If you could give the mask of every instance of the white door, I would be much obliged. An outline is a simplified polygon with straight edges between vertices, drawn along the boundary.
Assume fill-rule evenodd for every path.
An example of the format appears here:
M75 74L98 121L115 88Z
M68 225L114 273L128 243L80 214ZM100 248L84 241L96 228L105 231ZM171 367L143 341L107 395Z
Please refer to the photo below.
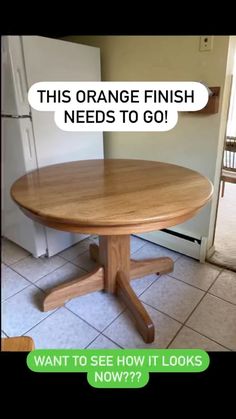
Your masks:
M96 48L43 37L31 36L23 36L22 39L24 54L28 88L33 84L40 81L96 81L100 80L100 50ZM103 158L103 136L101 132L87 133L73 132L64 132L57 127L54 121L54 116L53 112L40 112L32 109L32 116L38 167L64 162L76 160L93 159ZM66 233L57 231L53 229L45 228L46 235L48 255L51 256L68 247L82 239L84 235Z

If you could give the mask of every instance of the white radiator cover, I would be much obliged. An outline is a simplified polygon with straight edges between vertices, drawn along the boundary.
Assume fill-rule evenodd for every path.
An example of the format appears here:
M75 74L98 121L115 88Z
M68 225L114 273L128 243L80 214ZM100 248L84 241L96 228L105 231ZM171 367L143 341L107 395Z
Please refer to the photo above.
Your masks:
M172 231L164 230L166 231L153 232L145 233L137 235L139 237L162 246L177 252L182 253L193 258L198 260L202 263L204 263L207 256L207 237L195 238L186 236L182 237L176 233L174 235Z

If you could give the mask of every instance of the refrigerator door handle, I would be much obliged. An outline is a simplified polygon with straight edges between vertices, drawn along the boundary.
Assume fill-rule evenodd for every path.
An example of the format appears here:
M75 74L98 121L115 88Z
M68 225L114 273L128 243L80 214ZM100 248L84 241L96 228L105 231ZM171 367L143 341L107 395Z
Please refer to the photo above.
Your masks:
M28 143L29 157L32 161L33 156L32 151L31 141L29 129L27 127L26 132Z
M16 71L17 77L17 86L19 97L21 101L22 104L26 103L25 102L23 86L21 73L19 68L18 67Z
M25 172L28 172L33 170L37 168L37 163L35 147L34 140L34 134L33 132L31 120L28 118L21 118L19 119L21 134L21 138L23 149L24 156Z

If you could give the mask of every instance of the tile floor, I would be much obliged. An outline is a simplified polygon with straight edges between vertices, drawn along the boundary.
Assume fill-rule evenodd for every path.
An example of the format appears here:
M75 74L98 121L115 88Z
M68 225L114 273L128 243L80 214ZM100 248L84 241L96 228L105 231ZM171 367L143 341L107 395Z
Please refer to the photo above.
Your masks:
M89 237L72 247L49 259L43 257L38 259L33 258L29 253L7 240L2 238L2 336L12 336L27 335L34 339L36 348L173 348L200 348L210 351L225 351L236 350L236 273L222 269L210 264L201 264L194 260L133 236L131 242L132 257L138 259L149 257L171 256L175 262L172 274L162 276L150 275L132 282L133 289L142 301L151 316L156 328L155 342L147 345L143 342L136 330L125 306L112 296L101 292L97 292L68 301L65 306L45 313L40 310L46 289L90 270L93 266L88 254L88 247L91 242L97 241L96 237Z

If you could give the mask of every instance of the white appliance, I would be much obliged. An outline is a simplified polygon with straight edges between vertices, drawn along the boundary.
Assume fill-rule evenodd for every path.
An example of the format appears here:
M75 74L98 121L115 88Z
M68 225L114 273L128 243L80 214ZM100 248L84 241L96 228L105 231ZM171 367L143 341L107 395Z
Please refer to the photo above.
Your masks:
M28 172L44 166L67 161L103 158L103 134L98 132L92 133L64 132L55 125L53 112L39 112L30 108L27 97L28 91L32 84L41 81L100 81L100 49L45 37L31 36L7 36L2 39L2 124L2 220L2 235L16 243L37 257L43 255L52 256L82 239L84 235L66 233L47 228L27 218L12 200L9 194L12 183L18 178Z

